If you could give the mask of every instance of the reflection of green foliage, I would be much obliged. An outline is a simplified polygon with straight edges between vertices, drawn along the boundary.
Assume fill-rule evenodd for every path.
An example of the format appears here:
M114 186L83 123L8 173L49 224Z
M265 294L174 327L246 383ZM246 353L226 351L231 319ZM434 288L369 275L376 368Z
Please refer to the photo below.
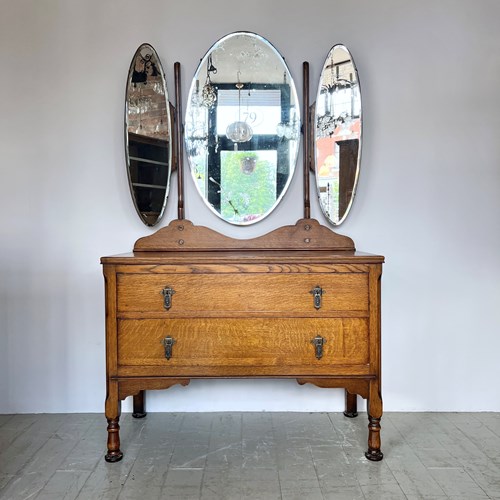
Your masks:
M338 219L339 203L339 181L338 177L325 181L324 178L320 184L321 190L320 195L321 203L325 210L332 219Z
M337 178L333 180L331 188L332 189L331 196L331 202L332 204L331 209L331 213L330 215L336 219L338 219L339 201L339 179Z
M221 184L222 188L221 199L221 213L224 218L242 220L249 216L261 215L270 210L276 200L276 166L267 160L259 159L259 152L223 152L221 156ZM242 165L243 160L250 157L256 159L255 170L251 173L247 174L243 172ZM239 212L236 216L234 208Z

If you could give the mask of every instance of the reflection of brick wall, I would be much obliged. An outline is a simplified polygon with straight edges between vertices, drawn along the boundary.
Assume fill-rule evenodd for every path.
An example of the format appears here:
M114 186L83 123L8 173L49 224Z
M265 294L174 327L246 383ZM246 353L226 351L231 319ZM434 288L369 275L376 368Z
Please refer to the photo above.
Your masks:
M167 102L164 93L163 83L161 77L148 76L148 81L145 83L130 84L128 91L128 131L142 135L168 140Z

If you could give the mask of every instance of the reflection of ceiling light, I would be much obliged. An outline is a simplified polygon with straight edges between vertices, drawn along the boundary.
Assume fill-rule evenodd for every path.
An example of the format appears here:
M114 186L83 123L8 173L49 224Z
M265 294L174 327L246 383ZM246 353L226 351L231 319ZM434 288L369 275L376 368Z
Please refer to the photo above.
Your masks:
M228 126L226 130L226 137L235 143L241 143L249 141L253 136L253 129L245 122L237 121L232 123Z
M253 130L248 123L241 121L241 90L243 86L239 79L240 72L238 70L238 81L236 87L238 90L238 120L232 123L227 127L226 132L226 137L235 143L235 147L236 149L236 144L246 142L250 140L253 136Z

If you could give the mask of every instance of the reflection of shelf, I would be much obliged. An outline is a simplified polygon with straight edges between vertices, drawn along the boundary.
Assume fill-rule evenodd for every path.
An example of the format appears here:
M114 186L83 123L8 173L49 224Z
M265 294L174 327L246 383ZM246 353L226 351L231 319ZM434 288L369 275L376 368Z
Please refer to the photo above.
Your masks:
M168 166L168 164L169 163L160 161L152 160L141 157L129 156L130 160L136 161L142 163L146 163L156 165L161 165Z
M148 188L157 189L161 189L165 190L166 188L166 186L162 185L146 184L142 183L133 183L131 184L135 187Z

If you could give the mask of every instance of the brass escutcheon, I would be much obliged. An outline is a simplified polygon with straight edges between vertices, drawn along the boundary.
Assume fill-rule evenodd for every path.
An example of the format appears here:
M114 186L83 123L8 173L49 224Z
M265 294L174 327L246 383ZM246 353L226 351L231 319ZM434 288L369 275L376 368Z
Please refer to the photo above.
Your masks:
M323 346L327 341L326 339L319 335L318 335L310 341L314 345L315 349L315 355L318 360L322 358L323 354Z
M163 289L162 289L160 293L164 296L164 307L167 311L171 308L172 304L172 295L176 293L174 289L168 286L167 286Z
M322 304L322 295L327 292L326 291L322 289L318 284L317 286L313 288L310 292L313 296L313 300L314 306L316 309L320 309Z
M161 342L163 345L165 349L165 359L170 360L172 356L172 350L173 346L176 342L177 341L173 338L169 336L166 336Z

